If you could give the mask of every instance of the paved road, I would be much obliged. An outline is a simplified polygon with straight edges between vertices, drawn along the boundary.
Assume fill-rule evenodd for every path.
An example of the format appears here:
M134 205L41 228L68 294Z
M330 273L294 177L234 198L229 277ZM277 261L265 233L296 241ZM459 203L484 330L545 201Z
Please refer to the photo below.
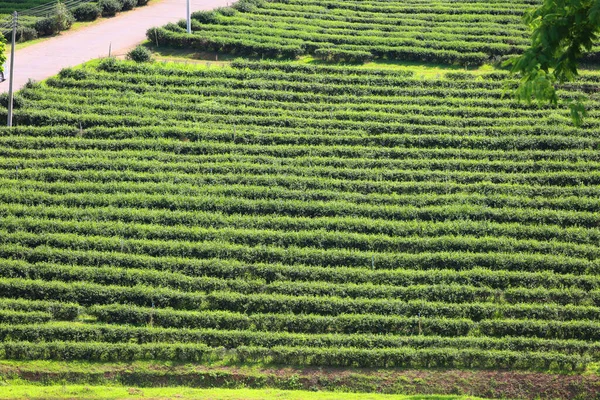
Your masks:
M104 20L94 25L71 32L63 32L61 35L27 47L17 51L15 57L15 89L21 88L30 78L39 81L47 78L56 74L63 68L77 65L96 58L107 56L111 45L113 54L123 54L128 50L144 40L147 29L185 18L186 6L186 0L158 0L146 6L118 14L116 17ZM233 0L191 0L191 11L205 10L228 5ZM8 92L8 81L0 83L0 92ZM11 60L6 61L5 75L8 79L8 68Z

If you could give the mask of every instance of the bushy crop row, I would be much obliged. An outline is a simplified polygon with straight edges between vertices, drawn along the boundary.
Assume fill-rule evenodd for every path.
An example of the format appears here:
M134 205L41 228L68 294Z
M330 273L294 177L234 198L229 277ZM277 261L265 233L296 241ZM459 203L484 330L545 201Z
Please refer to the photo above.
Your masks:
M551 150L563 154L570 151L577 153L588 153L597 147L597 139L584 137L588 135L582 131L575 133L561 128L549 127L547 132L542 135L541 127L503 127L503 136L496 136L499 132L499 128L471 129L467 128L464 136L453 136L450 128L435 126L411 126L407 124L393 124L389 129L397 133L371 132L377 135L369 136L362 133L333 130L337 135L317 130L276 126L253 126L218 122L210 131L204 126L195 123L182 126L163 126L164 120L157 126L124 126L88 127L83 131L86 116L69 116L74 124L82 123L82 128L68 127L60 123L57 127L32 128L20 129L15 127L13 132L25 132L29 135L41 138L60 137L70 137L70 143L83 137L86 143L90 140L97 140L101 146L116 150L127 144L131 144L145 149L150 145L142 146L141 141L147 139L162 141L161 147L168 149L172 148L179 152L201 148L204 142L218 144L261 146L345 147L390 149L397 148L418 148L423 150L464 148L468 151L487 149L494 152L547 151ZM42 114L36 111L36 115L43 119ZM174 124L182 122L170 121Z
M121 107L130 111L132 115L137 115L142 108L151 108L149 115L160 113L167 118L176 113L180 115L194 113L199 115L219 113L236 116L241 108L246 109L246 113L258 116L277 114L288 117L295 115L303 116L307 112L313 113L313 119L332 119L351 122L366 120L397 123L392 117L398 113L422 115L423 121L443 115L449 117L471 117L496 118L515 123L517 119L528 119L547 116L550 111L546 108L533 109L529 108L516 108L514 102L498 100L493 108L480 99L460 99L452 97L442 100L428 95L418 100L405 95L396 97L394 103L355 104L349 98L332 103L317 103L308 96L291 96L275 90L270 96L261 92L261 99L256 99L258 93L252 92L249 99L240 95L248 90L241 90L222 97L219 106L206 101L197 101L189 94L175 95L171 93L159 93L154 97L142 100L130 94L115 94L111 91L99 92L93 98L88 96L74 96L52 107L57 110L84 113L105 111L108 106ZM64 98L64 88L57 88L49 92L27 92L27 100L35 100L35 108L39 109L48 107L53 103ZM289 101L296 97L310 102L297 103ZM589 116L593 118L598 116L591 110ZM575 135L581 136L583 132L578 130ZM343 126L339 126L336 130L343 130ZM587 132L591 136L596 132ZM130 104L135 99L135 105Z
M146 271L81 268L68 269L49 265L39 265L39 271L25 267L17 269L20 264L10 265L5 264L0 271L0 275L12 278L0 278L0 284L7 296L37 300L55 299L88 305L121 302L143 305L155 304L160 307L176 307L180 309L193 309L232 310L249 313L269 312L273 310L296 313L313 313L323 315L338 315L348 313L389 315L438 315L450 317L464 317L477 320L502 316L520 318L528 314L534 319L555 319L562 320L585 319L596 319L599 313L598 308L586 305L600 303L599 292L587 292L575 289L509 289L503 292L490 289L456 285L424 285L401 288L370 286L337 286L332 284L279 282L266 285L259 281L225 280L214 278L187 278L169 273L148 273L144 275ZM363 294L370 289L376 296L394 295L394 300L371 297ZM68 310L56 311L57 315L73 315L74 311ZM152 287L142 284L166 287L152 292ZM553 305L539 306L532 303L557 303ZM28 276L39 279L22 280ZM49 283L39 278L55 281ZM167 289L173 287L181 290Z
M124 225L130 223L132 227L159 224L165 231L163 238L177 238L177 231L182 235L195 230L188 226L210 226L214 228L267 229L286 231L304 231L349 232L367 234L380 234L395 237L409 237L470 236L477 237L482 236L505 237L543 241L548 240L576 244L594 244L600 242L600 233L591 228L573 227L561 227L554 225L523 225L512 223L466 220L424 221L394 221L347 216L310 218L283 216L268 216L197 211L183 211L175 212L168 210L141 208L91 207L69 207L62 205L46 205L42 206L6 203L0 206L0 211L9 220L14 218L69 221L93 218L103 224L113 223L113 229L118 235L130 237L134 235ZM97 181L88 183L81 180L76 185L56 183L52 188L61 191L79 192L100 190L105 193L124 192L137 192L137 188L145 188L144 192L162 192L177 191L178 185L166 183L155 184L147 182L139 183L130 182L103 184ZM194 193L192 188L186 186L185 193ZM0 177L0 186L5 183ZM230 185L242 188L244 186Z
M446 111L444 107L411 106L397 107L398 114L373 111L358 111L324 110L320 112L313 110L308 111L279 109L271 110L247 106L243 112L240 107L223 105L217 106L212 105L200 106L185 110L164 110L157 108L150 111L145 107L130 105L126 107L132 120L119 123L129 126L166 125L166 121L181 120L197 122L214 122L247 125L321 129L350 130L354 129L368 131L374 133L407 133L401 127L407 124L419 126L445 126L459 128L480 127L490 125L494 119L499 126L511 126L521 124L539 124L545 121L536 120L536 113L522 113L510 109L484 110L472 108L470 112L473 117L465 119L466 110ZM109 115L113 105L98 105L90 108L84 104L66 104L55 106L53 112L45 117L48 122L68 124L70 119L80 122L85 129L99 123L114 127L117 121L125 121L120 115ZM40 100L40 109L31 108L27 110L21 109L15 113L16 123L23 124L34 124L37 119L44 118L38 112L47 106ZM598 128L598 123L595 118L586 120L586 128ZM564 116L558 116L559 120L567 121ZM505 116L495 118L494 114ZM96 124L92 123L95 114Z
M212 167L216 163L222 164L235 163L260 163L278 166L311 167L317 168L334 167L340 169L367 169L379 172L383 169L406 170L413 170L425 169L433 171L451 171L456 170L474 172L520 173L563 172L593 172L600 167L600 163L595 156L586 151L578 151L580 157L577 162L568 162L564 159L546 160L541 157L533 165L530 161L510 159L510 153L505 156L509 159L503 159L493 152L485 152L477 149L465 152L464 156L460 155L451 158L436 158L438 150L417 149L397 150L394 158L348 157L342 160L335 156L327 155L310 154L303 157L281 154L277 155L261 154L236 154L238 144L229 144L216 145L229 152L225 154L211 154L208 145L205 154L179 154L171 156L157 151L144 150L126 151L115 151L95 149L95 151L58 149L3 149L0 154L6 158L5 162L9 165L17 158L23 161L23 168L27 168L29 160L33 163L33 159L56 161L58 167L60 162L67 162L77 155L82 164L89 160L105 162L107 158L113 159L116 165L122 165L127 159L135 158L142 162L167 162L175 167L186 168L191 163L201 166L207 165ZM476 162L477 156L498 157L485 165ZM387 197L373 195L378 198L387 199ZM432 158L422 159L428 156Z
M146 325L152 322L156 326L180 328L209 328L235 330L277 331L303 333L384 333L404 335L417 335L464 336L476 331L479 335L492 337L519 336L560 339L597 340L600 336L600 325L594 321L569 321L500 319L475 322L464 318L413 317L354 314L327 316L307 314L247 314L225 311L187 311L165 310L115 305L93 306L88 311L102 322L113 323Z
M450 220L491 221L497 223L519 223L555 225L566 228L581 228L593 229L597 223L597 215L593 207L594 200L590 200L586 206L585 199L581 208L587 208L591 211L574 211L560 210L571 202L577 205L578 201L569 199L542 199L531 201L530 207L526 208L513 201L513 207L508 201L505 207L495 207L485 204L452 204L452 196L447 196L451 203L428 204L414 195L408 196L415 204L396 205L362 204L345 200L315 201L308 199L281 199L257 198L253 196L232 197L224 195L203 193L202 197L191 197L187 199L182 195L165 193L114 193L109 197L92 191L85 193L51 194L40 190L25 190L18 192L0 188L0 197L5 203L24 204L32 206L104 207L132 208L136 209L151 208L163 210L179 210L187 212L216 212L228 215L235 214L274 216L325 218L344 217L383 219L390 221L406 221L410 220L440 222ZM17 175L40 178L40 171L34 171L28 176L28 170L23 170L16 164L8 177L15 179ZM213 183L233 183L236 179L230 179L225 171L223 178L207 179ZM104 176L106 180L115 179L115 174L100 174L92 171L88 176ZM553 203L558 203L558 210L545 209ZM166 175L158 174L156 181ZM84 174L75 170L72 175ZM359 186L365 183L360 181L355 184ZM423 197L435 199L434 195ZM172 176L178 176L174 170ZM139 174L146 178L148 174ZM197 173L191 176L202 175ZM512 200L510 196L504 197Z
M373 350L355 349L295 348L280 346L282 347L264 348L240 347L236 348L236 358L241 361L266 362L288 365L319 365L351 367L355 366L370 367L402 367L421 368L444 367L480 368L495 369L499 368L522 369L546 369L554 368L566 370L582 370L590 358L553 353L528 353L508 351L495 351L443 349L379 349Z
M543 108L538 109L524 108L517 109L512 101L500 100L493 102L476 99L461 99L452 97L444 99L426 96L417 100L406 95L398 96L393 103L356 104L350 99L339 98L336 102L316 103L314 96L290 95L280 91L272 91L268 96L265 92L259 94L246 90L240 90L223 96L220 101L221 110L214 105L207 102L197 101L198 97L188 94L158 93L151 98L141 100L138 96L126 93L116 94L111 91L96 91L95 97L83 96L72 96L62 102L60 107L52 107L65 111L90 112L94 110L102 111L101 107L109 105L128 109L134 114L144 107L163 112L191 112L199 114L221 112L234 115L236 109L247 108L247 112L260 115L277 113L283 115L294 113L312 112L314 119L334 118L340 120L354 121L359 119L357 112L362 113L371 120L384 120L394 113L421 114L425 120L430 116L434 117L439 115L452 116L488 117L508 119L545 117L550 110ZM27 92L27 100L35 100L35 108L47 107L53 102L60 101L64 96L65 88L55 88L48 91ZM572 133L578 137L586 132L578 130ZM240 129L253 130L251 126L240 125ZM306 101L301 103L291 102L295 98ZM591 131L586 134L591 136L598 133ZM589 116L593 118L595 114L591 111ZM134 98L136 102L134 107L131 102ZM242 96L246 92L250 97Z
M167 247L173 247L178 241L181 248L186 248L193 254L196 250L191 242L220 242L254 247L262 245L267 246L330 249L353 249L358 251L382 253L382 258L390 258L392 253L410 253L456 251L462 251L475 253L516 251L521 253L562 255L569 257L594 260L599 257L600 250L592 245L540 241L502 237L498 238L489 236L475 237L468 235L442 235L434 237L413 237L407 236L393 237L381 234L373 235L320 230L289 232L271 229L203 228L163 228L159 225L138 224L132 223L125 225L109 222L88 222L52 220L48 219L7 217L0 222L0 231L14 232L19 231L41 234L77 234L82 236L105 237L120 237L127 240L165 241ZM163 247L163 243L156 246Z
M108 251L124 253L144 254L156 257L221 258L229 258L247 262L259 262L295 264L335 267L366 267L370 266L374 269L393 269L411 267L415 269L436 269L453 268L459 270L472 266L497 269L535 271L550 271L566 273L595 273L598 269L598 259L593 260L548 254L514 253L509 250L497 252L488 251L479 253L455 251L438 251L414 253L393 252L383 253L368 251L357 251L350 249L324 249L313 247L290 246L286 248L263 244L252 246L216 241L193 242L138 239L126 239L115 237L93 236L80 236L75 234L47 233L42 235L25 232L10 233L2 230L4 242L30 247L49 246L61 249Z
M2 298L0 302L0 310L10 310L20 312L47 312L51 314L53 319L58 320L75 320L81 311L81 307L77 303L72 303L56 301L40 301L21 299L16 299ZM0 262L4 263L6 261L2 260Z
M127 183L132 189L122 189L123 194L144 192L149 195L198 194L222 194L227 191L222 186L248 187L241 194L267 191L266 187L272 187L275 193L283 193L283 188L295 193L302 191L309 200L315 191L329 200L339 197L359 203L391 203L390 197L399 197L443 195L471 196L476 202L492 205L497 204L505 207L497 210L471 205L473 212L465 207L444 205L449 209L463 208L461 212L473 220L475 215L485 213L488 220L499 222L542 222L547 224L566 223L565 217L579 214L562 211L554 222L549 219L551 212L538 208L552 206L559 209L567 204L585 209L587 203L592 207L598 190L591 186L528 186L528 181L514 182L495 182L477 181L477 177L484 179L491 175L456 174L457 181L443 181L440 173L430 173L428 182L421 181L424 175L412 174L413 180L403 181L389 181L362 179L353 180L303 174L307 169L300 169L300 174L281 176L263 169L261 175L254 175L249 171L236 172L225 169L219 174L212 172L210 167L199 170L179 171L168 168L158 170L138 168L134 171L97 170L77 168L77 164L64 164L63 168L54 168L50 165L35 168L25 168L17 162L8 161L0 172L4 187L10 183L37 189L32 191L45 198L42 203L60 205L60 200L72 202L69 196L61 195L67 191L66 187L75 192L80 192L93 181L111 190L111 186L121 188ZM413 202L421 208L419 220L429 220L425 217L431 213L453 220L454 212L435 211L436 207L426 207L426 203ZM536 210L508 207L512 198L530 198ZM500 198L495 202L491 200L481 200L484 196ZM178 183L188 184L185 189L176 187ZM209 184L216 186L216 190L202 187ZM363 206L363 210L372 211L373 207ZM300 202L296 201L296 206L303 208ZM354 208L356 217L361 214ZM86 202L93 198L91 192ZM72 184L81 181L80 186ZM343 202L352 208L350 202ZM88 161L81 166L90 165ZM301 194L294 197L302 199ZM208 174L201 172L208 169ZM578 201L580 197L585 201Z
M232 353L228 354L222 349L199 344L120 344L96 342L85 343L56 341L47 343L9 342L0 344L0 358L26 360L30 359L60 360L130 361L135 360L164 360L202 362L226 358L240 362L259 361L280 364L379 367L459 367L533 369L546 369L551 368L577 370L584 368L588 358L575 355L565 355L554 353L523 353L510 351L460 350L446 348L417 350L408 348L385 349L321 348L298 348L283 346L268 348L240 346Z
M600 177L594 167L595 162L590 161L588 166L573 164L572 168L566 163L564 170L558 170L554 162L542 163L537 167L530 167L523 163L515 162L494 162L487 166L477 166L474 160L466 160L427 162L413 160L387 162L349 161L336 166L330 161L309 158L297 161L275 160L277 158L252 156L206 156L204 162L194 162L193 158L183 156L177 162L167 163L168 160L144 160L142 156L136 160L99 154L95 156L82 151L79 159L65 157L31 158L3 158L0 169L6 171L5 176L15 179L21 171L23 178L28 178L27 173L32 169L45 169L75 171L91 171L94 164L107 167L96 173L100 176L110 172L109 164L112 157L116 170L133 173L178 173L184 176L191 175L272 175L285 174L291 177L320 178L345 181L376 181L379 186L392 185L399 187L406 186L407 182L442 181L444 173L449 184L467 184L480 183L484 185L492 183L499 184L565 186L580 184L594 185L600 181ZM485 203L472 194L474 199L484 204L513 207L515 203L510 200L520 195L503 196L494 203L494 198L487 199ZM531 195L530 203L536 208L547 207L559 202L557 199L545 200ZM579 202L588 202L592 208L597 205L597 199L582 198L582 200L572 198L561 200L575 204ZM388 203L393 202L388 198L372 194L373 202ZM363 204L367 200L356 195L345 194L346 198L352 200L359 199ZM436 203L429 199L421 204L415 200L411 202L416 205L429 205ZM412 193L396 193L396 198L409 197ZM205 192L218 192L218 187L214 189L204 188ZM561 190L568 193L573 188L566 188ZM435 193L440 196L456 193ZM593 189L587 193L596 193ZM411 203L404 201L407 206Z
M203 260L171 257L158 257L120 252L105 252L90 250L67 250L41 246L33 249L17 245L2 245L0 249L0 256L7 258L19 259L24 261L7 261L3 264L8 268L18 263L22 269L31 269L25 261L38 264L42 263L77 264L100 268L120 268L126 270L134 269L148 271L149 280L153 277L152 271L165 271L186 276L178 282L190 281L187 276L198 277L206 276L218 278L233 279L242 277L249 282L255 280L270 282L281 280L300 282L317 281L342 284L366 284L399 286L449 284L458 284L474 286L484 286L496 289L506 289L512 287L522 287L537 288L541 286L549 288L560 288L569 287L588 291L600 288L600 279L595 275L560 274L548 271L540 272L514 271L482 269L474 265L463 270L439 269L420 270L399 268L391 270L372 269L372 267L354 268L341 266L336 268L309 266L299 264L289 265L274 263L250 263L229 259L207 259ZM125 270L118 273L128 274Z
M6 310L0 309L0 323L9 324L39 324L50 321L52 318L52 314L48 312L42 311L15 311L10 309Z
M505 97L501 88L477 87L459 89L457 82L435 81L419 80L406 82L401 85L379 86L369 86L371 82L365 82L361 85L344 84L332 85L315 82L299 83L271 80L267 74L259 80L234 80L222 77L197 79L185 78L170 79L162 78L150 79L146 82L136 82L145 78L138 75L116 81L110 75L106 74L82 80L68 78L47 80L53 91L43 93L26 91L27 100L42 100L54 96L58 93L78 88L83 91L94 91L96 97L110 95L116 103L126 96L139 98L139 94L153 94L152 98L145 98L141 103L155 106L160 109L170 109L195 110L194 97L198 102L198 96L206 97L218 95L222 97L225 104L257 105L254 110L260 108L319 109L332 112L323 114L332 117L333 111L344 109L382 110L382 105L390 105L392 109L407 110L422 117L427 123L426 115L443 115L441 110L436 110L433 106L446 106L445 111L450 116L458 117L468 115L493 116L513 131L517 129L522 132L533 131L540 132L539 125L545 121L539 121L531 126L521 126L515 123L515 117L533 117L541 115L552 115L555 119L562 117L561 122L569 122L565 115L547 107L536 110L531 106L519 105L511 98ZM569 127L545 124L549 132L571 130L573 134L580 135L584 132L589 134L594 132L575 130ZM475 129L484 130L482 126L463 126L465 133ZM123 101L123 106L136 110L136 105ZM109 101L99 98L96 110ZM357 108L356 101L360 99L369 103ZM573 93L559 91L560 97L573 96ZM100 85L97 79L112 79L109 83ZM331 103L330 107L314 104L319 102ZM468 112L465 108L457 108L452 105L474 108ZM489 109L492 104L498 105L498 109ZM81 95L75 95L72 100L77 101ZM76 110L82 113L82 104ZM70 105L71 101L66 101L65 107ZM423 121L417 125L422 129ZM305 105L297 105L300 100ZM582 86L581 91L589 90ZM232 114L235 108L229 107ZM25 100L26 104L35 105ZM371 117L378 116L371 112ZM91 101L83 100L84 104Z
M303 347L323 347L376 349L406 347L418 349L429 348L442 348L496 350L507 350L527 352L539 352L573 354L596 356L600 350L598 342L525 337L481 337L469 336L457 337L417 335L411 336L372 334L345 334L339 333L311 334L239 330L210 329L166 328L159 327L106 324L79 324L50 322L42 325L12 324L0 325L0 340L39 342L61 341L72 342L92 342L96 341L112 343L190 343L205 344L211 347L224 347L228 349L234 349L241 346L266 347L282 346Z

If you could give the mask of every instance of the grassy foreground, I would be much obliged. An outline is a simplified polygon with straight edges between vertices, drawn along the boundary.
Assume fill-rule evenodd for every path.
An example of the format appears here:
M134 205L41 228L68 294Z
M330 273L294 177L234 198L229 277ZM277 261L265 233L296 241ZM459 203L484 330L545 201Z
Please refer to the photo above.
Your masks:
M454 396L414 396L375 394L332 393L301 391L291 391L267 389L196 389L180 387L162 388L145 388L141 389L128 387L75 385L59 386L45 386L17 383L0 387L0 399L67 399L75 397L79 399L165 399L169 398L186 399L254 400L267 400L271 399L284 400L299 400L304 399L329 400L443 400L478 399L474 397Z
M582 400L596 398L600 384L600 378L594 369L582 374L553 374L534 372L458 370L371 369L359 368L296 368L267 365L223 365L216 363L209 365L140 361L125 363L104 362L24 360L20 361L0 360L0 399L39 398L84 398L88 399L143 398L256 399L453 399L459 400L489 398L552 400L559 399Z

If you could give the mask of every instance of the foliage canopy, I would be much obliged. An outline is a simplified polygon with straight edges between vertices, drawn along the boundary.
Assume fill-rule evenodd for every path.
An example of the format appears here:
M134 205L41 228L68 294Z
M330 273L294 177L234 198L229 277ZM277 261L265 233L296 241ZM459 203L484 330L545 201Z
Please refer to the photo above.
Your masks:
M533 30L531 46L521 56L514 58L509 61L512 66L512 72L522 74L521 84L517 91L517 97L530 103L533 99L543 102L558 103L558 99L555 84L565 82L573 81L578 74L577 67L584 52L591 50L598 37L600 29L600 0L545 0L542 5L525 14L524 20ZM571 115L576 125L580 125L586 111L580 99L570 102Z

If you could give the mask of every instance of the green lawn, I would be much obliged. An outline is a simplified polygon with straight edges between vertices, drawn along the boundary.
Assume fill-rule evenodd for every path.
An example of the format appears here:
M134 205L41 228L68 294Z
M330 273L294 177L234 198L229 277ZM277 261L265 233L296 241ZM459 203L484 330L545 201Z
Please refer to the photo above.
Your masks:
M15 383L0 387L0 398L5 399L70 399L74 397L81 399L162 399L170 398L185 399L254 400L267 400L271 399L284 400L301 400L305 399L326 400L465 400L475 400L480 398L460 396L414 396L354 393L335 393L300 391L290 391L267 389L256 390L252 389L194 389L182 387L154 388L136 388L128 387L73 385L63 386L45 386Z

